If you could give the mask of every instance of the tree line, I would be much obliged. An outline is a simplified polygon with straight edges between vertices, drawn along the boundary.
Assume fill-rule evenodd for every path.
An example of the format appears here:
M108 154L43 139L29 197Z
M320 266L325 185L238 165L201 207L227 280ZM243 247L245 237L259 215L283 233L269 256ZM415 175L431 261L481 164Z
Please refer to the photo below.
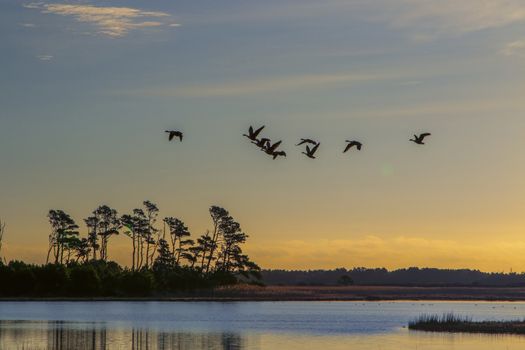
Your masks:
M263 282L268 285L347 285L351 284L362 285L390 285L413 286L525 286L525 273L505 273L485 272L469 269L446 269L413 267L393 270L388 270L384 268L371 268L357 267L352 269L341 268L330 270L262 270L261 273Z
M86 228L86 235L80 235L80 227L74 219L63 210L51 209L47 216L51 227L45 265L32 265L17 261L6 264L0 263L0 295L147 295L154 292L161 293L172 291L212 287L243 282L258 283L261 269L243 252L242 247L248 237L239 224L226 209L212 205L209 210L213 227L194 239L183 221L175 217L165 217L159 220L159 207L150 201L144 201L142 206L122 215L118 214L117 210L106 205L99 206L83 220ZM109 259L111 238L122 233L130 239L131 267L122 267Z

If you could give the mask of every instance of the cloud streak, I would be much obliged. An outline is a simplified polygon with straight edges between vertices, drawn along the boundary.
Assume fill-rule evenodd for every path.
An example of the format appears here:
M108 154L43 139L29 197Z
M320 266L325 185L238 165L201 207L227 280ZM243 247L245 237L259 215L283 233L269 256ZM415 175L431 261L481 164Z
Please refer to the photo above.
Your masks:
M308 0L297 2L277 2L277 5L261 4L257 7L229 10L209 18L199 20L207 22L220 22L287 21L291 19L303 19L308 18L314 21L321 21L321 17L328 17L334 20L339 16L347 20L367 21L375 23L383 23L393 28L407 30L409 36L417 42L428 42L442 35L453 35L495 28L499 28L519 22L525 21L525 3L521 0L378 0L374 1L364 0L326 0L322 1Z
M507 56L521 56L521 57L525 56L525 41L521 40L516 40L518 41L514 41L507 44L502 51L503 54Z
M158 96L163 97L225 97L247 95L276 92L318 88L341 84L363 83L367 82L394 79L399 77L387 74L350 74L316 74L291 76L280 78L274 78L258 79L211 84L206 84L175 87L154 87L132 90L121 91L120 93L127 95Z
M42 13L73 17L76 21L90 24L95 26L100 34L114 38L122 37L128 34L132 30L142 28L168 26L173 27L173 24L166 24L160 20L171 15L167 13L155 11L145 11L133 8L125 7L100 7L91 5L69 4L63 4L53 3L49 4L41 3L32 3L24 6L27 8L34 9L39 9Z
M38 55L36 56L39 60L44 61L49 61L53 59L53 56L51 55Z

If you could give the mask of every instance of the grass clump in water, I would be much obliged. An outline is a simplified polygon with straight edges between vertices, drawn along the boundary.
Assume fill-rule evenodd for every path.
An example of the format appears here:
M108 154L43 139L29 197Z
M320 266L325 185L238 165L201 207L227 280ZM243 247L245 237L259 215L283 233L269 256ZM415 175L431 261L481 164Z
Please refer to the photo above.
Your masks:
M425 314L420 316L414 320L409 322L408 329L415 330L437 332L470 333L506 334L525 334L525 320L497 321L473 321L472 317L460 316L450 313L441 315L431 315Z

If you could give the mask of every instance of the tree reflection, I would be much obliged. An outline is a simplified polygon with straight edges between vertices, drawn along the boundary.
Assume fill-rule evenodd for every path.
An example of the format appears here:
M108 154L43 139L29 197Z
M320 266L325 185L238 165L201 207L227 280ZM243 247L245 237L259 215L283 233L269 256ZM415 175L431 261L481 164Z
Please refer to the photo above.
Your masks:
M144 328L117 328L109 327L104 323L67 322L61 321L0 321L0 349L41 349L64 350L68 349L91 350L119 349L123 348L135 350L164 349L179 349L183 350L198 349L226 350L243 349L247 348L245 339L238 333L220 333L172 332L160 331Z

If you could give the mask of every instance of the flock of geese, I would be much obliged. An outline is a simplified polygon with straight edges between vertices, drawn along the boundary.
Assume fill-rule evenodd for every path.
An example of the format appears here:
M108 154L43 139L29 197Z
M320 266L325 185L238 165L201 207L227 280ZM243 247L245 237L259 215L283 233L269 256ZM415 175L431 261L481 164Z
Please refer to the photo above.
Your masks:
M251 125L248 130L248 134L242 134L246 137L255 145L268 155L272 156L274 160L278 157L286 157L286 152L278 149L282 142L281 140L274 143L268 138L257 138L265 127L264 125L255 130ZM299 142L296 146L300 146L305 145L305 150L301 153L312 159L316 158L315 154L320 146L320 142L314 140L309 138L301 138ZM354 147L359 151L362 149L363 145L361 142L353 140L345 140L346 144L343 153L347 152ZM424 139L432 134L427 132L428 133L415 134L413 139L408 139L418 145L424 145ZM183 137L183 132L176 130L167 130L164 132L168 133L168 138L171 142L176 136L182 143Z

